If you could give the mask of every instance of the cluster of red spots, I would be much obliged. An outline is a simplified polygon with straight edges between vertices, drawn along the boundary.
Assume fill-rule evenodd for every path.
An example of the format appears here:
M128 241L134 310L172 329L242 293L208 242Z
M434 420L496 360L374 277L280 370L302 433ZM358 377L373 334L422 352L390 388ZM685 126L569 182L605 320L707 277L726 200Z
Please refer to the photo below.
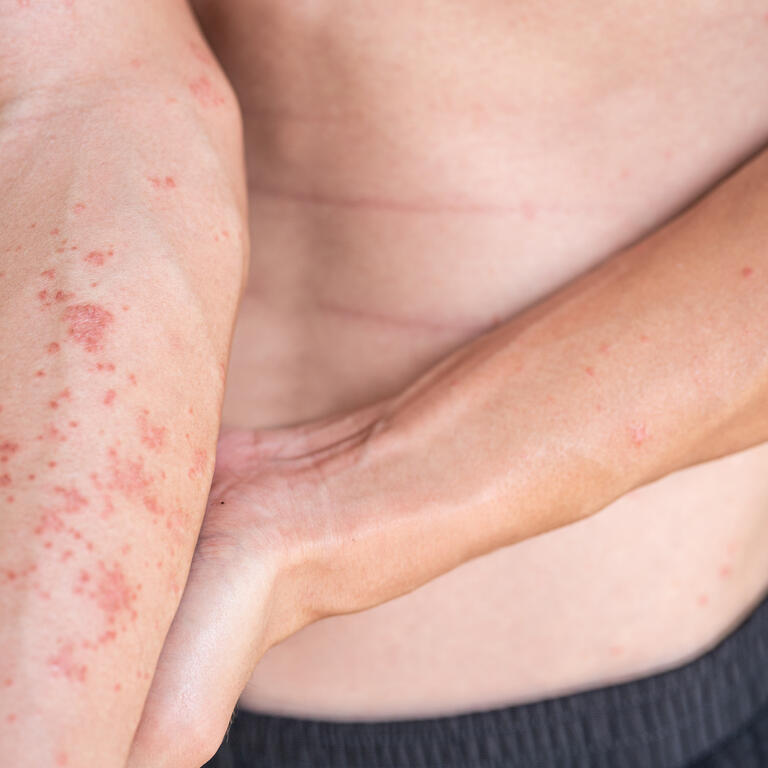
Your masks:
M0 443L0 463L7 463L11 457L18 452L20 447L19 444L10 440L5 440Z
M206 451L202 449L195 450L195 452L192 464L188 471L188 475L191 480L202 476L205 472L208 460L208 455Z
M138 422L141 442L151 450L158 452L164 447L167 430L165 427L160 427L150 424L148 419L149 411L145 409L141 413L138 418Z
M111 389L105 393L103 400L103 404L107 406L111 406L114 402L116 395L115 390Z
M161 190L167 190L176 188L176 184L174 178L169 176L163 178L157 177L147 177L154 189Z
M103 348L105 337L110 329L114 319L111 313L102 307L94 304L81 304L67 307L63 316L64 320L69 322L69 334L75 342L82 345L86 351L91 353L99 351Z
M59 648L56 654L51 656L47 660L47 665L52 675L56 677L60 676L72 681L84 682L87 674L87 666L81 663L75 656L73 643L59 643Z
M745 278L747 278L751 277L754 272L753 268L748 266L744 266L741 271L741 275Z
M91 594L95 599L98 606L103 612L109 624L114 624L119 615L126 614L134 621L137 615L134 605L137 598L137 591L128 584L124 572L119 564L115 563L112 568L107 568L103 562L99 561L98 565L100 571L95 583L95 591Z
M153 484L153 479L146 474L142 458L137 461L126 459L121 460L113 447L108 450L110 479L107 489L119 491L128 500L142 499L147 495Z
M111 249L105 252L95 250L88 253L83 259L88 264L99 267L104 266L107 260L113 256L114 252Z
M640 446L645 443L648 438L648 432L646 426L643 424L632 424L629 428L630 436L632 441L636 446Z
M225 100L217 91L207 77L203 75L189 84L190 91L199 103L203 106L218 106L224 104Z
M99 371L113 372L117 369L114 363L98 363L95 368Z
M54 398L49 402L49 407L56 410L59 406L59 400L71 400L71 393L69 388L65 388ZM58 430L55 431L58 433Z
M49 293L47 289L43 289L37 293L39 300L44 307L50 306L56 303L62 303L71 300L74 296L74 294L59 290Z
M56 274L55 269L51 268L43 271L40 273L42 277L44 277L48 279L54 279Z

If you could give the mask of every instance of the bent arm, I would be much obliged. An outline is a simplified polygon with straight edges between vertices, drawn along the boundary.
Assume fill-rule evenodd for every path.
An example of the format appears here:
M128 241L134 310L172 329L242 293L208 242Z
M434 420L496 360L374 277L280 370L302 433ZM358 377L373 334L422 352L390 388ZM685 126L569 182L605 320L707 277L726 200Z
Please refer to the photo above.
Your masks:
M115 0L0 0L0 360L0 685L0 749L9 765L123 766L168 627L181 595L206 501L218 431L224 372L246 256L240 124L235 102L183 3Z
M372 422L354 418L309 429L283 464L307 480L291 486L312 499L312 482L320 476L330 522L303 551L321 552L292 570L300 616L284 617L281 637L317 617L363 609L409 591L468 559L589 516L630 490L680 469L768 441L768 152L763 152L687 211L648 238L618 254L547 299L456 352L390 402L381 405ZM345 429L362 430L344 443Z

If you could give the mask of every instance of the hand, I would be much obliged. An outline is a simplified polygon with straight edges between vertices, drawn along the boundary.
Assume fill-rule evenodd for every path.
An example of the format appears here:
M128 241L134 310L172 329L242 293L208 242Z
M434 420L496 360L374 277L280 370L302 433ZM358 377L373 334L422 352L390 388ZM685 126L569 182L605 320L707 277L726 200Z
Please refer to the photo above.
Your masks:
M164 646L126 768L197 768L211 757L221 743L236 703L258 661L268 648L319 617L298 586L307 583L301 572L325 549L335 525L318 460L346 456L363 443L377 415L384 407L383 403L347 416L296 428L267 431L233 430L223 432L218 445L215 471L208 504L182 599Z

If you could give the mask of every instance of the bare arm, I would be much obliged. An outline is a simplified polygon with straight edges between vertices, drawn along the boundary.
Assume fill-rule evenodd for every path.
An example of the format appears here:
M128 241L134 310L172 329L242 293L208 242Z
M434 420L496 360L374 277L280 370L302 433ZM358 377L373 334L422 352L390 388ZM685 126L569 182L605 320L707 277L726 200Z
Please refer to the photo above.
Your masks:
M194 768L219 745L232 710L259 657L273 644L319 618L363 610L408 592L469 559L595 514L626 492L680 469L768 441L768 151L762 153L671 223L523 313L453 353L398 396L353 413L303 426L276 430L231 431L220 440L214 481L193 567L193 576L172 627L134 745L130 768L150 768L162 754L164 768ZM168 723L185 736L193 736L205 722L204 740L187 753L165 743ZM184 722L174 717L174 703L182 692L189 705Z
M168 627L183 589L206 499L213 462L227 352L243 277L246 246L240 127L237 107L185 4L168 0L0 0L0 473L0 752L14 766L123 766Z
M768 152L763 152L670 224L507 323L464 347L379 410L358 448L323 450L323 442L340 437L338 425L309 432L303 450L311 452L312 472L321 474L325 495L342 514L329 513L333 524L323 534L328 542L317 572L308 563L305 577L324 585L312 592L311 615L357 610L410 590L470 558L592 515L626 492L680 469L768 441ZM348 577L367 563L381 563L362 584Z

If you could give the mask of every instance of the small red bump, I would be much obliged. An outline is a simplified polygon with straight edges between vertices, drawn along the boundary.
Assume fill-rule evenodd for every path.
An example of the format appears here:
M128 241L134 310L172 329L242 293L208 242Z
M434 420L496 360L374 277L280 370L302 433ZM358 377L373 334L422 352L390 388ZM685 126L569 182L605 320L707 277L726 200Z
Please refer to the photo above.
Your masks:
M744 266L746 267L742 268L741 273L744 278L749 278L754 272L753 268L752 268L748 266Z
M10 486L11 482L11 476L6 473L7 474L0 475L0 487L6 487Z
M103 403L108 406L111 406L115 400L116 394L115 390L108 390L104 396Z
M596 376L595 375L595 371L593 367L589 366L584 369L587 374L592 377Z
M81 203L76 203L73 209L75 213L80 213L84 211L86 207L85 204Z
M39 378L46 376L44 375L46 375L44 370L37 370L35 376Z
M49 269L42 272L41 271L41 276L45 277L49 279L53 279L55 276L55 270L53 269Z
M54 354L60 351L60 345L56 342L52 342L47 346L47 350L48 354Z

